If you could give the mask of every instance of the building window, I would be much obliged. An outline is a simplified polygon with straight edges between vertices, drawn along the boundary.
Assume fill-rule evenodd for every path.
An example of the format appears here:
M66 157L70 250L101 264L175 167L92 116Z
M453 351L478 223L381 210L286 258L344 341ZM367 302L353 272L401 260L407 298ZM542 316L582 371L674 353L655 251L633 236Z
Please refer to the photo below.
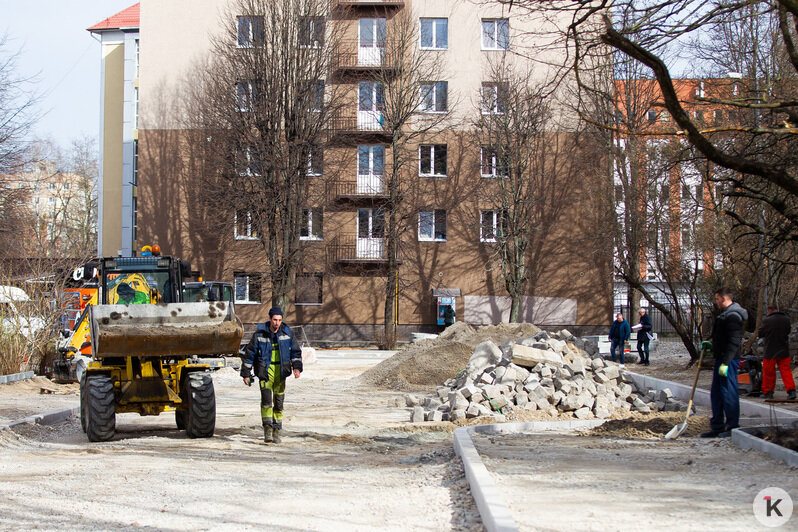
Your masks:
M241 112L250 112L254 111L255 105L255 95L253 81L239 81L235 83L236 95L236 111Z
M132 185L137 187L138 173L138 153L139 149L138 144L138 140L133 140L133 154L132 177Z
M446 241L446 210L434 210L432 211L420 211L418 218L418 241Z
M482 114L502 114L506 112L509 88L506 83L482 82L481 92L482 110Z
M302 217L300 233L300 240L323 240L323 210L319 208L302 209Z
M307 176L321 176L323 173L323 147L317 144L313 144L309 147L308 154L308 161Z
M258 238L258 234L257 229L252 222L252 215L250 211L240 209L235 211L234 235L236 240L252 240Z
M448 48L448 18L422 18L420 21L420 45L422 49L431 49L442 50Z
M54 183L49 183L48 185L48 189L51 191L55 191L56 189L56 184Z
M319 80L312 83L311 90L311 105L310 109L315 112L321 112L324 105L325 83L323 80Z
M419 175L424 176L447 176L447 147L444 143L440 145L421 145L419 148Z
M509 23L508 19L482 19L482 48L485 50L507 50L509 47Z
M138 212L137 203L137 197L133 195L132 202L132 233L131 240L135 243L137 236L137 216Z
M420 84L421 102L421 111L427 113L446 112L448 109L447 97L448 85L447 81L440 81L438 82L428 82Z
M481 147L481 157L480 170L482 177L491 178L499 176L508 177L509 173L508 165L502 159L497 150L489 147Z
M237 43L239 47L252 47L263 42L264 36L264 20L262 16L239 16L237 19Z
M48 203L50 204L54 204L55 202L55 198L53 197L49 197L48 199Z
M508 218L507 213L500 210L483 210L480 214L480 241L485 242L495 242L501 237L507 226L508 222Z
M34 197L33 199L33 203L36 204L38 204L40 199L39 197Z
M703 122L704 118L704 112L701 110L695 110L694 113L694 120L698 122Z
M70 188L70 183L64 183L63 185L63 189L65 190L69 190Z
M295 305L320 305L323 301L323 273L299 273L296 277L296 288Z
M715 110L714 113L714 123L715 125L719 125L722 123L723 119L723 110Z
M241 176L250 175L261 175L262 170L262 166L260 162L259 155L255 147L251 146L244 148L240 148L236 151L235 158L236 173Z
M255 273L235 272L234 277L235 301L238 303L261 303L261 275Z
M670 115L668 111L664 110L660 112L660 114L659 118L660 122L666 123L670 121Z
M299 44L301 47L314 48L321 48L324 42L325 28L325 22L324 17L312 16L314 17L300 17L299 24Z
M647 113L647 118L650 124L657 120L657 111L655 110L649 110Z

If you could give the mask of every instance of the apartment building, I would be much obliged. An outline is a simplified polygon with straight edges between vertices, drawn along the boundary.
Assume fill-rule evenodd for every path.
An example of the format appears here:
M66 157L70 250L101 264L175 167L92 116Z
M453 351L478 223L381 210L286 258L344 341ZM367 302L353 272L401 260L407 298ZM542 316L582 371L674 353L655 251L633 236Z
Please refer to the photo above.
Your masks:
M139 33L139 21L140 3L136 4L88 28L88 31L98 36L101 44L101 117L99 141L99 175L97 192L98 212L97 248L100 256L118 255L130 256L136 248L137 192L137 160Z
M438 126L412 142L413 163L402 168L403 207L400 216L407 222L396 257L400 279L396 309L400 341L412 331L437 331L440 303L454 305L457 320L479 325L508 320L510 303L496 256L496 241L503 225L502 207L479 193L497 186L503 167L495 153L475 140L471 126L485 110L485 93L494 90L493 111L500 112L499 87L490 76L490 65L500 57L523 67L526 60L509 52L522 45L535 21L514 19L506 7L458 1L338 0L329 3L329 11L307 28L305 46L325 46L323 35L334 27L340 36L322 90L344 93L349 103L331 120L320 149L310 157L307 174L313 177L311 202L303 209L302 244L293 304L285 309L287 322L304 325L311 339L372 341L383 324L386 287L386 170L392 153L380 106L385 92L374 73L388 73L396 67L384 54L399 20L409 14L416 25L417 50L439 57L438 75L419 86L421 113L445 115ZM197 67L212 54L214 40L228 34L244 49L258 38L259 14L235 12L235 1L209 0L141 1L140 8L137 73L131 86L138 89L137 125L132 132L137 178L134 193L137 232L130 246L158 243L164 252L189 259L205 276L235 283L238 313L247 324L265 320L270 303L265 255L260 246L260 231L245 210L229 205L229 234L218 234L196 191L204 167L191 159L191 141L198 135L186 125L184 98L190 91ZM585 331L604 327L610 315L611 281L609 250L596 249L591 228L583 222L585 196L577 192L530 255L531 280L521 306L521 319L550 327ZM581 183L604 179L599 168L583 173L573 190L581 190ZM230 90L244 96L247 89L231 79ZM548 73L540 67L528 71L542 81Z
M640 182L649 189L641 194L641 210L656 205L657 212L648 212L643 217L658 224L657 228L645 234L640 266L641 277L647 289L664 304L671 304L670 288L660 268L664 264L681 262L694 271L708 273L723 262L705 233L717 215L717 202L721 201L721 190L710 183L714 172L725 171L699 158L692 159L678 126L665 108L664 101L657 82L651 79L616 80L616 117L621 131L615 140L620 148L627 146L632 136L622 132L634 128L638 144L643 148L634 155L634 164L642 177ZM743 88L741 80L733 73L727 78L694 78L674 79L674 85L680 102L698 128L707 135L716 139L745 119L737 108L706 100L731 100L740 98ZM629 186L629 179L624 177L620 168L616 168L615 185L616 214L621 221L628 204L624 199L624 188ZM616 277L614 289L614 309L621 310L630 308L628 284ZM689 305L686 290L679 298L680 304ZM617 248L614 256L619 260ZM665 330L669 325L662 323Z

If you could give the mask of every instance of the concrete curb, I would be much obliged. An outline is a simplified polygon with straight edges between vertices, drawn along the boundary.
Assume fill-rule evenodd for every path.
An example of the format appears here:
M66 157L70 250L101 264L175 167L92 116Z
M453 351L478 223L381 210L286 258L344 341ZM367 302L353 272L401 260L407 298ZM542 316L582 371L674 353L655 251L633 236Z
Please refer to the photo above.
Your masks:
M500 492L481 459L471 438L471 433L489 434L529 432L541 432L555 430L573 430L579 428L592 428L602 424L605 420L574 420L572 421L490 424L457 428L453 434L455 452L463 461L465 474L485 527L490 532L515 532L519 530L509 510L503 502Z
M31 371L26 372L18 373L7 375L0 375L0 384L6 384L10 383L29 379L35 376L35 372Z
M31 424L52 425L63 421L75 415L79 415L79 406L72 407L40 414L32 415L0 426L0 431L24 424Z
M644 390L652 389L659 390L669 388L675 398L688 402L692 386L685 385L636 373L625 371L624 373L630 378L639 389ZM798 419L798 413L787 409L740 399L740 417L759 417L770 420L772 411L779 421L789 422ZM698 387L695 392L694 404L705 407L711 407L710 392Z
M760 426L756 427L740 428L732 430L731 438L733 443L737 445L742 449L752 449L766 453L775 459L783 461L789 466L798 467L798 452L786 448L767 441L755 436L751 433L759 429L769 430L770 426Z

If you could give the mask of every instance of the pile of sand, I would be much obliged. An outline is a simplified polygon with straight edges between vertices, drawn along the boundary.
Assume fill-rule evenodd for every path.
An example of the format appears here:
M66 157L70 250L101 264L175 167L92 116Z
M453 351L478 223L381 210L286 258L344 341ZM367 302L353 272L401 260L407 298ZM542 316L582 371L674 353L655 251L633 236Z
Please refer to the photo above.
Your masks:
M654 414L646 415L635 413L626 418L609 420L598 427L581 433L582 435L593 436L614 437L628 439L661 439L676 425L684 421L686 415L682 412L661 412ZM682 437L694 437L710 429L708 416L690 416L687 427Z
M534 336L540 329L534 325L527 323L484 326L476 329L464 323L456 323L445 330L439 337L411 344L361 375L360 379L364 384L402 391L415 391L439 385L456 376L467 364L476 346L485 340L489 339L499 346L506 341Z

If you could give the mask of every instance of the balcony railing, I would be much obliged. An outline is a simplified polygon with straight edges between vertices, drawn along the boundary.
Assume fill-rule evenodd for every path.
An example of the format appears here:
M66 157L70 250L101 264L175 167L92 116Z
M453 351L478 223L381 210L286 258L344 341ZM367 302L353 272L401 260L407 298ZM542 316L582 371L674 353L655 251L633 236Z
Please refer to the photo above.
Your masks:
M358 176L358 181L336 181L327 183L328 191L328 197L338 200L379 199L384 199L388 197L384 182L384 176Z
M329 131L333 134L385 134L383 114L378 111L358 111L354 113L338 114L331 117L329 121Z
M333 67L337 69L342 69L366 71L379 69L394 68L394 63L393 58L386 55L386 49L390 50L391 42L389 41L381 43L379 46L361 46L359 40L344 40L339 42L333 55Z
M361 238L354 234L347 234L345 233L334 236L327 247L328 262L357 264L384 263L387 259L385 247L385 242L383 238Z
M333 6L342 8L359 7L375 7L373 6L381 7L403 7L405 3L403 0L332 0Z

